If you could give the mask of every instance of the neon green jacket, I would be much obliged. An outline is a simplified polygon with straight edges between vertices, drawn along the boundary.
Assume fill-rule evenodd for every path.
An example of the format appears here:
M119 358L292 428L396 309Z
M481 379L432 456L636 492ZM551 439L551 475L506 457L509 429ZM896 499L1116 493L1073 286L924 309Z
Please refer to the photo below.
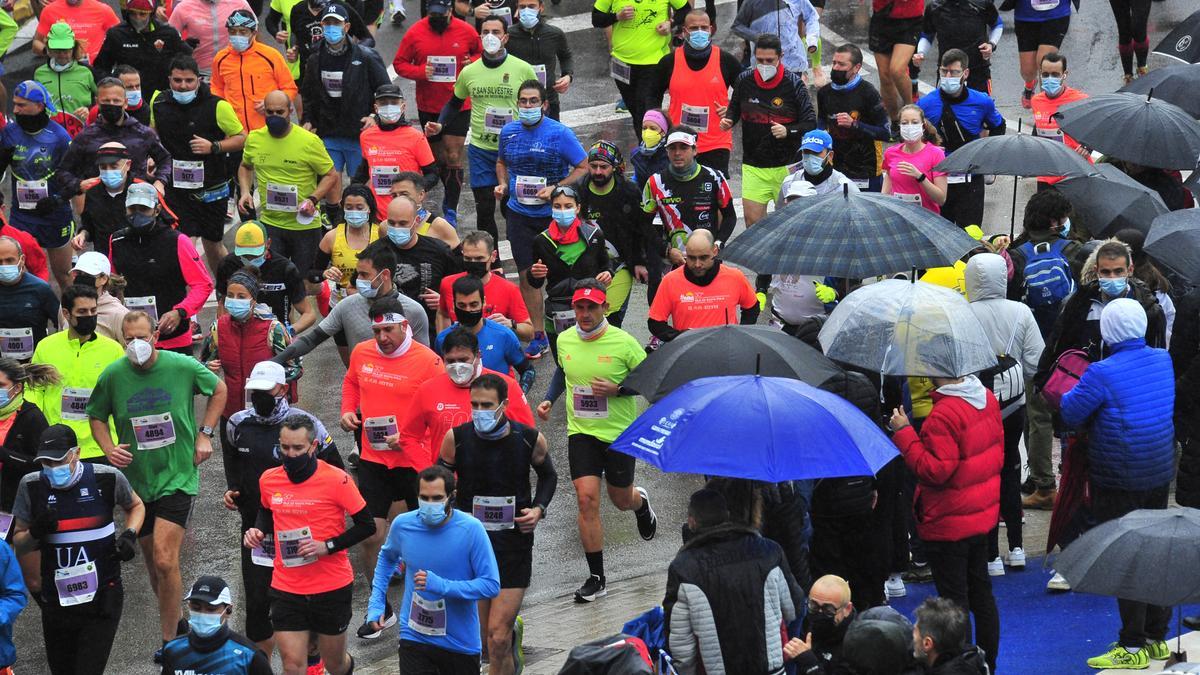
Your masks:
M92 436L86 413L86 401L104 369L111 363L124 357L124 350L118 342L98 334L91 340L82 344L76 339L69 338L69 331L65 330L48 336L38 343L31 360L35 364L44 363L54 365L59 371L63 380L58 384L26 389L25 399L40 408L49 424L63 423L75 430L83 459L103 456L103 452ZM110 420L113 437L117 436L115 427ZM64 404L70 406L64 416Z

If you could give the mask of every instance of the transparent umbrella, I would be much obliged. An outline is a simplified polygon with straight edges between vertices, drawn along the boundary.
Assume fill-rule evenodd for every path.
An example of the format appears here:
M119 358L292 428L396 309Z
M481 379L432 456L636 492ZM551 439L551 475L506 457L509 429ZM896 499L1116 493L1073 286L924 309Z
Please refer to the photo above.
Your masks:
M831 359L889 375L955 378L997 365L996 357L984 329L963 297L953 290L927 283L902 280L886 280L857 289L845 297L830 315L818 337L826 355Z

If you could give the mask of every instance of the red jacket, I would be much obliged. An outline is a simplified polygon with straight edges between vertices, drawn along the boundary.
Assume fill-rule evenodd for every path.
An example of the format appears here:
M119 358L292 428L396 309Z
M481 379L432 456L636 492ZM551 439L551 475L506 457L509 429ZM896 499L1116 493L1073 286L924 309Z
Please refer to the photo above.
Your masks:
M438 114L453 94L454 82L429 82L426 77L427 56L456 56L456 75L461 72L464 66L480 57L482 52L481 39L473 27L465 21L452 16L449 27L440 34L432 29L427 17L417 21L403 36L393 62L394 69L400 76L416 81L417 111ZM462 109L470 109L469 100Z
M986 392L987 403L981 411L963 399L933 391L933 409L922 425L920 437L910 425L896 432L894 441L918 480L914 503L918 534L925 541L957 541L988 532L997 525L999 514L1000 474L1004 456L1003 428L998 403L990 391Z
M0 236L8 236L20 242L25 261L26 269L35 276L45 281L50 282L47 256L44 250L32 235L24 231L11 226L0 213Z

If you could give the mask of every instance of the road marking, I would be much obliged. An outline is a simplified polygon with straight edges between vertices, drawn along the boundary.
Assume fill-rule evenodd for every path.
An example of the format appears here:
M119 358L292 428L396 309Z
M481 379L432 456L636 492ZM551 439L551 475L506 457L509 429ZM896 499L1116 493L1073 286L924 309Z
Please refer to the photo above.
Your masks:
M547 23L557 27L568 33L593 28L591 20L591 11L585 13L581 13L560 17L548 18ZM715 5L733 4L737 0L716 0Z

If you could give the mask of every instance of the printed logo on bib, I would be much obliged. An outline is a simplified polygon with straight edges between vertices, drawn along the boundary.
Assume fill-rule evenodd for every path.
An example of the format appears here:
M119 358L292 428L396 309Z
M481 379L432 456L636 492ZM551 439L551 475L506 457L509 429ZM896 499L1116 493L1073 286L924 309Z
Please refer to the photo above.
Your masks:
M511 109L505 108L488 107L485 111L484 122L484 131L493 134L499 134L502 129L505 125L513 120L513 113Z
M546 187L547 181L545 177L527 176L517 176L515 180L516 194L518 203L526 205L543 205L545 202L537 196L539 191Z
M60 605L66 607L84 604L92 601L98 589L98 575L94 561L83 564L56 570L54 579L59 598Z
M32 328L11 328L9 329L0 329L0 355L17 360L26 360L32 356L34 349L34 341Z
M149 450L161 448L174 444L176 440L176 434L171 413L166 413L131 418L131 424L133 428L137 450Z
M142 311L148 314L154 321L158 321L158 314L155 296L135 296L137 297L126 296L124 305L131 311Z
M902 201L911 203L920 204L921 202L921 195L917 194L899 193L893 193L894 197Z
M87 420L86 407L93 389L89 388L80 388L64 387L61 396L61 418L65 420L78 421Z
M576 325L576 318L574 310L564 310L562 311L556 311L552 313L553 326L556 333L561 333Z
M1047 129L1035 127L1035 135L1051 140L1062 142L1064 134L1060 128Z
M367 441L372 450L388 450L387 438L398 433L398 427L395 416L390 415L369 418L365 419L364 427Z
M960 184L967 183L970 177L969 174L951 173L947 175L947 184Z
M515 497L474 496L472 506L472 515L482 522L485 530L497 531L514 528L515 504Z
M572 391L574 416L581 418L608 418L608 402L607 397L595 395L590 386L573 386Z
M412 595L408 625L412 629L424 635L431 636L446 636L446 608L444 599L434 600L426 600L415 591Z
M302 543L314 540L309 528L305 527L292 530L281 531L277 533L278 544L282 562L285 567L296 567L310 564L318 559L316 555L306 556L300 555L299 548Z
M1062 0L1031 0L1031 5L1034 10L1039 11L1048 11L1057 8Z
M371 166L371 179L373 188L376 195L384 196L390 194L391 187L400 170L398 166Z
M251 549L251 559L253 564L269 568L273 567L273 563L275 554L275 547L272 535L265 534L261 543L258 547Z
M172 160L172 186L181 189L198 189L204 187L204 161L194 161Z
M431 82L448 83L452 83L456 81L457 66L457 59L453 56L431 56L427 56L427 63L433 66L433 73L427 80Z
M48 189L48 182L44 180L27 181L17 180L16 185L16 196L19 208L25 210L32 209L36 207L38 201L49 196Z
M701 131L706 131L709 127L709 106L693 106L683 103L681 111L681 124L689 126Z
M265 199L265 209L271 211L294 212L298 211L298 188L294 185L286 185L274 183L268 183Z
M322 84L331 98L339 98L342 96L344 71L331 71L321 70L321 76Z
M618 82L625 84L630 84L631 72L631 66L613 57L610 63L610 73L612 78Z

